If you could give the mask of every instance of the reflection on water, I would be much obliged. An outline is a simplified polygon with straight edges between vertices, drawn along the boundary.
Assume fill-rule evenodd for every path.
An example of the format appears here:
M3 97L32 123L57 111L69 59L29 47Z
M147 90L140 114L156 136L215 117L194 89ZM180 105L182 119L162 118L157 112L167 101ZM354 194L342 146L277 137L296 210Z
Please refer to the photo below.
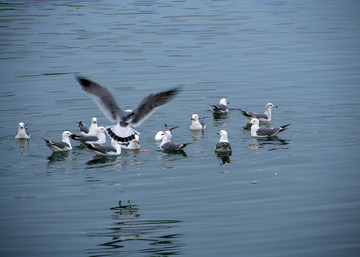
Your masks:
M249 147L251 150L256 152L259 148L264 148L265 146L269 146L272 148L267 149L268 151L282 149L287 149L287 147L283 147L288 144L289 144L288 141L290 140L280 139L276 136L275 137L263 138L251 138L251 143L249 146Z
M215 152L216 155L220 163L221 164L225 164L230 163L230 157L232 153L230 152Z
M88 168L99 168L104 167L111 166L115 168L120 168L118 169L124 168L124 164L121 161L121 156L105 156L95 155L92 159L85 163L87 164Z
M198 140L200 137L204 135L204 130L191 130L192 137L194 141Z
M141 253L151 254L151 256L167 256L180 254L182 248L184 244L180 241L182 234L176 234L166 233L171 229L177 226L175 224L182 222L178 220L147 220L141 219L138 206L128 201L124 204L119 200L119 206L109 208L113 213L111 216L113 222L109 227L100 229L96 231L91 232L86 236L93 237L104 238L104 243L100 244L95 248L88 250L91 256L123 256L128 254Z
M17 141L16 139L19 150L19 151L22 155L26 149L27 146L29 142L28 139L17 139Z
M53 152L49 157L48 155L49 164L50 164L61 161L70 161L71 159L71 151L68 151L64 152Z
M174 162L178 162L177 161L187 157L187 156L184 150L177 150L175 151L162 151L164 152L161 158L162 160L162 165L164 169L170 169L174 167Z

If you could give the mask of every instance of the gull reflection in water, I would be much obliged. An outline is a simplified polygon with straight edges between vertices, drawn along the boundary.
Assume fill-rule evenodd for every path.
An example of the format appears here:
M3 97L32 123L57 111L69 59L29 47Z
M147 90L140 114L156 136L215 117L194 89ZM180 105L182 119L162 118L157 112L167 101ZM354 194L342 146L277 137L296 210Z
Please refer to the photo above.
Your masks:
M233 152L215 152L220 163L221 164L225 164L230 163L230 157L232 153Z
M22 155L26 149L29 142L28 139L16 139L19 150L19 151Z
M179 239L184 236L181 234L173 233L178 223L182 222L178 220L166 220L142 219L139 210L138 206L129 201L119 201L118 206L112 207L110 209L113 213L111 216L112 221L109 227L101 228L91 232L86 236L100 238L104 240L105 242L96 246L97 247L88 250L90 255L95 256L127 256L131 254L151 254L151 256L164 256L179 255L184 244Z
M187 155L184 150L166 150L161 150L163 153L162 158L161 156L163 169L170 169L174 167L173 162L179 160L184 159L182 158L187 158Z
M271 148L267 149L268 151L275 150L283 149L287 149L287 148L283 146L290 144L288 142L288 140L280 139L276 136L274 137L262 138L258 138L252 137L251 140L252 140L250 145L249 146L250 150L256 152L258 149L263 148L266 146L274 146Z

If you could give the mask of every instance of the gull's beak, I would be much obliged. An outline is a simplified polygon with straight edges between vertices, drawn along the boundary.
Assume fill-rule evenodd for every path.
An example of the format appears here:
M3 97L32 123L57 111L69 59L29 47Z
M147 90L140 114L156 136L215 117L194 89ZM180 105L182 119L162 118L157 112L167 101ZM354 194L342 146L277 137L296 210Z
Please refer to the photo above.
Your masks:
M220 132L217 132L217 134L220 134Z
M75 136L75 133L72 133L71 136Z
M278 106L276 105L272 106L275 108L278 108Z
M246 124L251 125L252 125L251 121L250 121Z
M193 118L191 118L191 120L196 120Z
M230 104L228 100L227 103L228 104Z
M140 144L139 140L136 140L136 143Z

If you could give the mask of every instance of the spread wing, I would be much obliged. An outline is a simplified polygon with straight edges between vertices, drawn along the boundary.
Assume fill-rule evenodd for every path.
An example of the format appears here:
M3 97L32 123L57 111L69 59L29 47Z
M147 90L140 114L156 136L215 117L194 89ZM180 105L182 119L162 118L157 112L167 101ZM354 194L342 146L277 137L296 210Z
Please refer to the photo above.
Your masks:
M77 76L76 78L79 83L84 91L91 96L105 115L109 120L114 122L125 117L125 113L117 104L113 96L107 88L100 85L83 77Z
M158 108L163 105L167 104L170 101L178 94L182 91L180 87L177 87L170 90L165 91L157 93L154 93L150 94L144 98L133 112L133 115L131 120L131 124L135 127L139 125Z

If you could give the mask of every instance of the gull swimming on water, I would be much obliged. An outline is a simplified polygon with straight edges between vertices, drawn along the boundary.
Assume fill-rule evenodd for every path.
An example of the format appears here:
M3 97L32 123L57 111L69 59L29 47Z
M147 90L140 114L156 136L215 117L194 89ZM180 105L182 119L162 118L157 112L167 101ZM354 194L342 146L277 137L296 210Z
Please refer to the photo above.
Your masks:
M72 150L71 142L70 141L70 137L72 133L69 131L64 131L62 134L62 141L60 142L53 141L41 138L46 142L46 143L49 148L55 152L59 152L68 151Z
M71 134L71 138L84 144L96 143L99 144L105 144L106 142L106 136L105 134L106 130L103 126L97 128L97 132L96 136L80 136L73 133Z
M213 111L217 113L227 113L228 111L227 103L228 104L230 103L226 100L228 99L222 98L219 102L219 104L215 105L210 105L213 107Z
M199 118L198 114L193 114L191 120L190 130L204 130L206 128L206 124L205 123L204 118Z
M279 127L269 128L260 128L259 125L259 120L255 118L254 118L247 124L251 125L251 136L254 137L268 137L275 136L280 132L285 130L290 124L284 125Z
M89 128L86 124L85 125L82 121L78 122L78 126L80 130L82 135L85 136L96 136L98 132L97 129L98 129L97 118L95 117L93 117L91 121L91 124Z
M107 128L107 131L110 137L119 142L128 142L135 139L135 135L140 133L135 130L131 126L135 127L139 125L159 107L171 101L181 91L179 87L157 93L152 93L145 97L133 111L129 110L123 111L117 104L113 96L107 88L100 85L83 77L78 76L77 79L84 91L92 97L109 120L116 123L116 124Z
M174 151L181 150L189 144L192 144L190 143L186 143L182 144L176 143L171 142L172 135L170 131L168 130L164 132L164 137L160 146L160 149L165 150Z
M15 139L29 139L31 136L26 126L28 124L26 124L22 122L21 122L17 125L19 126L18 129L17 133L15 137Z
M274 108L278 108L278 106L271 103L267 103L265 106L265 112L263 113L255 113L247 111L245 111L241 109L239 109L245 117L247 117L250 121L252 118L256 118L259 120L260 124L271 122L271 109Z
M108 156L120 155L121 153L121 147L119 143L112 139L111 140L111 146L108 146L95 143L87 144L86 146L97 155Z
M230 143L228 141L228 136L227 131L223 130L220 131L216 133L220 135L220 139L218 143L216 144L215 149L216 152L231 152L232 150Z
M169 128L167 124L164 124L164 130L161 130L157 132L154 138L157 141L162 141L162 139L163 139L165 135L165 131L169 130L170 132L174 129L178 128L180 126L176 126Z

